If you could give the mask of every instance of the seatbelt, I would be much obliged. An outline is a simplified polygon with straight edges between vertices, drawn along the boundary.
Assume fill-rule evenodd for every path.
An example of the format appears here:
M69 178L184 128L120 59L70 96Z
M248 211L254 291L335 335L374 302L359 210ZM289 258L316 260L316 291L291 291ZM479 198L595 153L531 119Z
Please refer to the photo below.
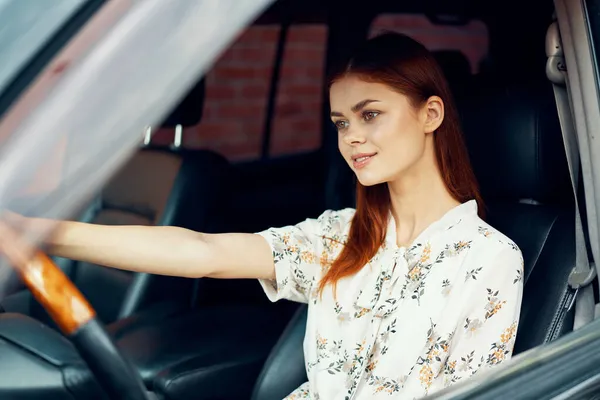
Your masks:
M546 54L548 58L546 68L547 77L552 83L567 159L575 202L575 233L576 255L575 266L569 276L568 283L571 290L571 298L566 306L569 311L575 303L574 330L590 322L595 319L595 303L592 283L596 277L596 269L589 259L582 222L578 198L578 185L580 170L580 164L577 132L576 132L569 100L570 94L566 83L567 77L567 71L562 49L562 45L557 24L555 20L549 27L546 38Z

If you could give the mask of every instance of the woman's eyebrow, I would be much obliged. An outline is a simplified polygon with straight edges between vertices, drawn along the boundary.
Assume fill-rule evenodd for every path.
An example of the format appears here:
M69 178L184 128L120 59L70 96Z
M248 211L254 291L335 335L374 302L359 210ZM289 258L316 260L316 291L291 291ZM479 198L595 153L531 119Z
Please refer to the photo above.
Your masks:
M356 113L364 108L369 104L375 102L379 102L379 100L370 99L366 99L359 102L352 107L351 108L352 111Z
M366 99L359 102L350 108L355 113L363 109L369 104L375 102L379 102L379 100L370 99ZM330 116L333 117L344 117L343 113L336 111L331 111Z

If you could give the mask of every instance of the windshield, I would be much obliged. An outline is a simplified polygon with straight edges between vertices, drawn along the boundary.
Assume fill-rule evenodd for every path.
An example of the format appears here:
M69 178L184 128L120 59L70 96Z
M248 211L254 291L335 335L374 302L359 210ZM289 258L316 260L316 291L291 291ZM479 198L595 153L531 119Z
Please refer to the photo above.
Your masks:
M108 2L91 23L102 23L105 9L120 7L118 20L77 59L70 60L70 66L50 82L53 86L37 104L25 104L18 112L10 108L0 121L0 136L3 140L0 150L0 211L9 210L28 215L61 219L71 217L129 157L140 144L146 127L161 122L242 29L270 4L272 0L206 0L171 2L160 0L146 0L131 2ZM21 56L21 63L13 63L13 75L26 63L28 56ZM3 47L18 48L14 37ZM35 5L56 3L43 0L36 0ZM36 35L38 45L43 45L44 39ZM7 123L18 113L17 123ZM75 0L70 0L71 11L76 7ZM30 2L19 0L7 2L6 4ZM69 11L63 10L63 17L68 18ZM28 237L34 242L42 238ZM28 49L29 56L36 51ZM40 79L50 72L44 71Z
M2 62L0 66L0 92L2 92L10 82L19 72L52 37L79 8L87 0L0 0L0 58Z

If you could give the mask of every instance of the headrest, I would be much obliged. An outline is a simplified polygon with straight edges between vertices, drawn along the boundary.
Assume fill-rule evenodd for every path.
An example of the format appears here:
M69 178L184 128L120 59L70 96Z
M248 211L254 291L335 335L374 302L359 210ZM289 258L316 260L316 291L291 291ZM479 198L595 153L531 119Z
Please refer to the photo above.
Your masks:
M431 52L442 69L450 85L454 87L463 83L471 77L471 66L469 60L461 51L455 50L439 50Z
M202 115L205 93L205 80L203 77L186 95L161 125L162 128L173 128L177 125L182 125L184 128L196 125L200 122Z
M525 87L512 87L508 86L482 89L479 84L476 92L459 103L464 132L472 164L479 182L485 201L507 200L532 200L543 203L555 203L571 200L572 191L562 136L553 93L550 83L540 83Z

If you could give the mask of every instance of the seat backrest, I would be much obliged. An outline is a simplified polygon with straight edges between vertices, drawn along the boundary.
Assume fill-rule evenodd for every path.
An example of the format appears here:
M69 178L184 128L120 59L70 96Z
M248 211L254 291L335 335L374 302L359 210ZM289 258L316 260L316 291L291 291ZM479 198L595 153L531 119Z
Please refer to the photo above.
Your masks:
M195 151L154 147L150 144L137 152L104 187L99 195L86 211L83 218L89 222L113 225L149 225L178 226L204 231L217 230L215 221L218 209L227 199L224 182L228 182L229 165L226 159L210 151ZM187 301L195 284L192 280L119 270L78 262L72 262L70 275L72 279L96 309L101 319L106 323L130 316L149 303L166 299L174 301ZM205 92L205 80L201 79L188 92L161 124L162 128L173 129L177 126L186 127L198 124L202 116Z
M105 225L143 225L178 226L205 232L220 232L225 228L220 226L229 197L230 165L225 158L213 152L198 150L173 152L167 149L141 149L111 179L83 213L82 220ZM125 271L82 262L63 260L62 265L69 276L90 302L104 323L109 323L129 316L150 303L165 300L176 302L190 302L196 280ZM36 304L32 315L47 322L40 307Z
M470 62L464 53L458 50L439 50L431 52L443 71L454 95L460 94L466 87L466 83L471 79L472 73Z
M110 225L169 225L167 204L183 162L182 157L178 154L166 151L142 149L136 153L105 186L86 211L84 219L91 223ZM102 321L108 323L117 319L122 314L124 303L139 302L143 295L141 290L130 292L137 277L144 276L122 270L107 268L83 262L72 262L69 274L73 281L94 306ZM177 202L173 200L168 207L178 207Z
M218 230L218 214L227 200L226 187L229 164L224 158L210 151L193 151L174 153L167 150L145 149L138 152L105 187L92 210L94 223L122 225L126 224L145 225L179 226L206 232ZM103 321L108 322L129 316L149 302L161 299L186 300L191 292L193 280L140 273L135 273L78 262L71 273L72 279L96 308ZM109 300L106 293L112 293Z
M211 151L162 148L149 145L136 152L109 181L81 215L82 221L111 225L152 225L179 226L205 232L222 232L223 212L229 199L228 191L231 173L228 161L223 157ZM164 300L188 302L196 284L195 280L124 271L91 264L60 259L60 265L89 300L103 322L108 323L131 315L149 303ZM167 128L194 126L201 120L205 86L202 78L187 94L160 126ZM33 316L51 324L46 312L34 301L31 305Z
M299 386L307 380L304 364L303 342L305 335L306 325L307 309L307 305L301 305L292 318L283 332L279 340L271 352L265 364L270 367L263 369L255 385L251 400L280 400L286 396L295 388ZM272 371L277 371L276 375Z
M539 83L531 83L526 87L490 87L483 89L480 84L473 94L461 104L463 126L472 163L486 203L489 223L513 239L522 250L525 264L523 304L515 348L515 354L554 339L572 329L573 312L566 312L565 305L569 291L567 280L575 261L573 197L557 111L551 85L544 81Z

